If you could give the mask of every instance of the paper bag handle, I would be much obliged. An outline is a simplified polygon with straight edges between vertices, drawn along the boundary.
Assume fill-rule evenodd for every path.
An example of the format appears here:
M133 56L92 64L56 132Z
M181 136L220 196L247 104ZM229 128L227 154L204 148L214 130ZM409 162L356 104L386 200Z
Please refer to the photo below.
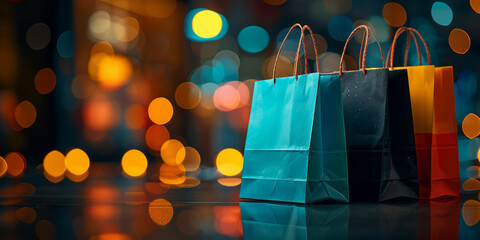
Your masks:
M339 72L340 76L342 76L343 67L343 63L346 50L349 43L355 32L363 28L364 29L366 34L365 41L365 45L362 57L362 70L364 74L366 74L366 70L365 63L367 50L368 46L369 34L371 33L374 37L379 47L382 58L382 67L385 67L385 61L382 49L380 44L375 34L374 33L368 26L364 25L360 25L353 30L349 36L345 44L340 61ZM359 66L360 68L360 64L359 62Z
M304 30L307 29L312 37L312 41L314 49L317 71L318 72L320 71L319 68L318 50L314 36L313 32L309 26L308 25L304 25L302 29L302 34L305 39L305 37ZM307 52L305 43L304 41L304 45L305 63L305 73L308 74L308 63Z
M419 59L419 65L422 65L420 49L419 48L418 43L415 36L416 33L421 40L424 46L427 55L428 63L430 66L431 64L431 58L429 50L426 42L422 35L414 28L403 27L398 29L394 37L391 47L389 51L388 62L388 67L393 67L394 54L396 43L398 39L398 38L403 32L407 32L409 35L407 36L413 36L417 49L417 51ZM405 52L404 66L406 66L409 47L408 48L409 42L409 38L407 38L407 46Z
M303 32L303 28L299 23L295 23L289 30L284 39L277 53L274 64L273 68L273 72L272 77L274 85L276 81L275 73L276 75L276 69L279 57L282 49L287 39L291 32L294 28L299 27L301 31L301 35L299 41L294 63L294 74L296 82L298 80L297 73L298 69L297 68L299 56L299 49L300 51L302 41L304 42Z

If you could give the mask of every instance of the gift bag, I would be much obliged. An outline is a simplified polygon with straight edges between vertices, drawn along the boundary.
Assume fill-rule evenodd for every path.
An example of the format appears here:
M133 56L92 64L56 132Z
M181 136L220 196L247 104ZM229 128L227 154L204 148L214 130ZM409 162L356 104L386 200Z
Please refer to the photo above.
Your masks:
M348 239L348 234L349 210L348 205L315 205L317 206L307 205L278 204L262 202L240 202L241 213L243 232L243 236L245 240L254 239L270 240L292 239Z
M307 203L331 199L345 202L349 202L348 179L348 170L347 166L340 79L338 74L325 74L314 73L297 76L296 67L298 60L298 50L297 53L294 76L275 79L275 64L273 79L257 81L254 86L251 111L246 139L240 198L303 203ZM296 27L302 27L296 23L289 32ZM298 49L300 49L301 39Z
M415 136L419 177L419 193L421 199L431 199L447 197L455 197L460 195L460 184L458 150L457 129L455 109L455 103L453 77L453 69L451 66L447 67L436 67L432 65L428 48L425 41L418 31L412 28L403 27L398 30L394 37L389 55L389 66L393 66L395 44L402 32L408 32L407 45L405 55L405 66L408 54L408 46L411 35L415 42L420 66L404 67L393 69L407 69L409 82L412 110L413 115ZM421 66L422 62L421 55L415 34L417 34L422 41L426 50L429 66Z
M347 149L349 176L350 196L352 201L383 201L398 198L418 198L418 175L415 150L415 142L413 130L413 124L410 101L410 94L406 70L389 71L387 68L365 69L365 60L368 44L364 47L362 63L362 70L354 71L342 71L342 65L346 49L354 33L363 27L366 31L365 43L368 43L370 27L363 25L356 28L350 35L345 45L340 62L340 72L342 87L342 93Z

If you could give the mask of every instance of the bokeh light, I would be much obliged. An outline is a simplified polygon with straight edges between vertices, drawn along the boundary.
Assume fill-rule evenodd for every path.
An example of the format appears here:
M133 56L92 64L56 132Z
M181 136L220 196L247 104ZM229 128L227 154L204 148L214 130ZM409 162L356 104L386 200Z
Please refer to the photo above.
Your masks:
M171 103L168 99L161 97L154 99L149 105L148 110L148 114L151 121L157 124L164 124L168 123L173 116L173 107Z
M44 170L46 173L54 178L58 178L64 175L64 174L66 170L65 161L65 156L60 152L55 150L50 152L45 156L45 157L43 161L43 166Z
M45 178L49 181L53 183L58 183L62 181L64 178L65 180L66 174L64 174L59 177L54 177L50 175L49 175L47 171L44 171L43 174Z
M480 0L470 0L470 4L472 8L476 13L480 14Z
M241 178L221 178L217 179L218 183L224 186L231 187L237 186L241 184Z
M477 137L480 133L480 119L477 115L473 113L469 113L464 119L462 123L462 129L465 136L471 139Z
M18 220L24 223L29 224L33 223L36 219L37 215L36 211L33 208L29 207L22 207L17 210L16 210L15 214Z
M7 171L8 166L7 163L4 158L0 156L0 177L4 176Z
M184 146L180 141L173 139L169 140L168 140L162 145L161 150L161 156L163 160L166 164L174 166L177 165L181 164L184 160L186 155L186 151Z
M215 40L222 38L227 33L228 27L228 22L224 16L214 11L202 8L200 8L191 10L186 16L185 19L185 34L189 40L200 42Z
M32 184L24 182L18 184L13 187L15 194L17 194L19 196L31 196L35 194L36 190L35 186L32 185Z
M77 182L78 183L84 181L89 175L89 171L87 170L86 172L80 175L77 175L72 173L68 171L67 170L65 176L70 180L73 182Z
M350 11L352 7L352 0L323 0L323 3L325 7L330 13L337 14L344 14Z
M56 76L54 72L51 68L43 68L36 73L34 80L34 84L36 89L38 93L43 94L47 94L51 92L55 87L56 83Z
M123 170L128 176L133 177L137 177L141 176L145 173L148 166L148 162L146 157L141 151L134 149L127 151L122 158L121 164Z
M238 36L238 43L242 50L251 53L257 53L262 51L269 45L270 39L268 32L264 29L258 26L250 26L241 30Z
M148 118L146 109L141 105L139 104L130 104L125 111L124 116L125 122L127 126L131 129L140 129L144 128Z
M98 79L101 85L105 90L114 91L125 84L130 78L133 70L132 65L128 58L118 55L113 55L109 56L105 56L99 61L98 66Z
M465 202L462 207L462 214L464 221L467 226L474 226L479 220L480 222L480 202L471 199L466 201Z
M289 76L293 76L293 64L287 57L283 56L279 56L275 76L277 78ZM276 56L269 56L264 62L262 66L262 75L263 75L265 79L271 79L273 75L273 67L275 62Z
M51 39L51 32L49 26L44 23L35 23L27 30L26 37L26 41L29 46L33 49L36 50L40 50L46 47L49 43Z
M69 172L74 175L79 176L85 174L88 170L90 165L90 161L88 156L83 150L76 148L68 152L65 158L65 164L68 171Z
M57 233L57 231L55 225L51 222L47 220L41 220L36 224L35 228L35 232L37 237L41 240L45 240L56 239Z
M219 153L216 158L216 164L218 171L222 174L226 176L234 176L238 174L242 171L243 167L243 156L238 150L230 148L228 148L219 152Z
M348 17L344 15L336 15L331 18L328 23L328 31L331 37L336 40L339 41L346 41L351 32L353 31L354 27L353 21Z
M161 226L165 226L166 225L170 222L173 217L173 213L174 213L171 203L164 199L155 199L154 201L150 202L148 210L150 218L152 219L152 221Z
M83 110L83 117L84 123L88 128L99 131L100 130L106 130L112 128L117 122L119 113L118 106L111 101L102 96L91 99L85 103Z
M328 45L326 39L322 36L318 34L313 34L313 38L314 38L317 49L318 56L319 56L326 52L328 48ZM315 60L316 56L314 48L312 39L312 35L306 35L305 38L305 43L307 54L307 58L311 60ZM319 70L314 69L317 71Z
M73 32L69 30L62 33L60 35L57 41L57 51L60 56L64 58L70 58L74 57L75 48L74 45L74 37Z
M215 229L220 233L227 236L234 237L240 237L242 234L242 225L240 207L238 206L214 206L215 224Z
M15 117L17 124L23 128L27 128L31 126L32 126L36 119L37 115L36 109L32 103L26 100L20 103L19 103L15 110Z
M121 19L121 23L118 23L114 25L114 32L117 39L123 42L128 42L133 40L138 36L140 28L139 23L137 19L132 17L126 17Z
M217 88L213 96L213 100L215 107L221 111L231 111L238 107L240 103L240 95L238 91L232 86L228 84L226 84Z
M192 20L192 29L196 35L202 38L212 38L218 35L222 28L222 20L219 14L213 11L209 10L204 10L197 12L194 16Z
M450 48L456 53L460 54L464 54L469 50L471 43L470 37L467 32L461 29L456 28L451 31L448 39L449 41Z
M177 87L175 91L175 98L177 105L184 109L192 109L196 107L200 102L201 98L201 91L199 87L194 83L190 82L184 82Z
M438 24L442 26L449 26L453 19L453 14L452 10L449 5L443 2L434 2L432 6L431 11L431 15L434 21Z
M186 171L183 165L182 164L173 166L171 165L166 164L162 164L159 170L159 180L163 183L170 185L175 185L184 183L186 179L185 175Z
M96 43L95 43L92 48L90 54L90 56L93 56L98 53L103 53L109 55L114 55L114 51L113 47L109 42L105 41L100 41Z
M185 147L185 158L183 162L182 163L185 168L186 171L190 171L191 172L196 171L199 167L201 162L201 158L200 155L196 149L192 147Z
M469 191L473 191L480 190L480 181L474 178L470 178L465 181L462 186L463 189Z
M10 153L5 156L5 160L7 164L7 172L9 176L14 177L21 177L24 172L27 166L27 163L25 157L21 154L17 152L13 152L11 153Z
M168 130L165 126L161 125L153 124L146 130L145 137L145 141L148 147L153 150L158 151L160 151L162 146L166 141L170 139L170 134Z
M395 27L399 27L404 25L407 19L407 15L405 10L401 4L394 2L390 2L384 5L382 13L383 13L383 17L387 23L391 26Z
M390 40L392 33L391 28L384 19L383 17L377 16L372 16L368 18L368 23L367 25L371 26L379 42L385 42ZM369 59L372 60L380 62L381 58L380 52L377 46L376 46L372 48L371 47L369 56L372 56L367 58L367 63ZM371 35L369 43L371 43L375 42L375 38ZM378 53L377 54L373 53L374 51L378 51ZM363 35L357 34L361 36Z
M100 10L93 13L90 17L88 23L89 29L92 34L97 35L102 34L106 32L110 29L111 25L111 20L110 15L108 12Z

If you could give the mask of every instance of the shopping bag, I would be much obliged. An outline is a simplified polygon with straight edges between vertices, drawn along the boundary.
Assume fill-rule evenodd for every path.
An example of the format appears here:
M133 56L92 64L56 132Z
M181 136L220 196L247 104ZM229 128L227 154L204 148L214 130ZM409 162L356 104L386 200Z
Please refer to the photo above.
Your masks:
M314 73L297 76L296 71L292 77L274 78L255 82L252 100L252 104L246 139L240 198L303 203L307 203L325 200L349 201L348 180L348 169L347 165L340 79L338 74L324 74ZM294 66L295 72L298 59L298 50ZM289 32L296 27L302 27L296 23Z
M240 202L241 213L243 232L243 236L245 240L254 239L270 240L292 239L348 239L348 234L349 210L348 205L341 204L317 205L306 205L284 204L261 202Z
M362 70L354 71L342 71L342 65L347 45L356 31L363 28L366 30L366 36L365 43L368 43L370 28L363 25L356 28L350 35L345 45L340 62L340 70L348 160L350 195L352 201L383 201L398 198L418 198L418 175L415 150L415 142L413 130L413 124L410 101L410 94L406 70L389 71L387 68L365 69L365 60L368 44L365 44L362 61ZM381 45L377 42L381 52Z
M432 200L424 200L420 201L419 228L417 239L459 239L460 209L460 198L450 198L452 199Z
M394 53L395 46L399 36L404 32L408 33L407 45L405 55L406 60L408 55L408 47L410 36L414 39L418 55L420 66L393 68L391 69L407 69L409 82L412 110L414 125L419 177L419 193L421 199L433 199L447 197L458 197L460 194L460 183L458 149L457 131L453 77L453 69L451 66L445 67L436 67L432 65L427 44L421 34L416 29L403 27L398 30L394 37L391 48L389 52L389 66L393 67ZM429 65L422 66L421 54L415 34L417 34L423 43L426 51Z

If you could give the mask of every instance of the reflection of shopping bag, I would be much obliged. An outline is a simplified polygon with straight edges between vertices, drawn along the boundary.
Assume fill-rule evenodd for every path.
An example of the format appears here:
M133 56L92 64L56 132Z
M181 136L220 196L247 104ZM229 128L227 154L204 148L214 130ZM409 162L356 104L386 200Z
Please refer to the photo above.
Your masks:
M420 201L419 230L417 239L458 239L459 235L460 211L460 199L448 199L444 200Z
M338 74L330 74L326 75L315 73L297 76L295 72L295 76L259 81L255 83L252 104L245 149L240 198L306 203L329 199L348 202L349 198L348 185L348 171L347 166L340 79ZM298 50L294 68L298 62ZM292 27L290 31L297 26L302 27L298 24Z
M254 239L268 240L295 239L348 239L348 228L349 212L348 205L311 205L307 206L301 205L281 204L277 204L262 202L240 202L243 231L243 236L245 240Z
M396 42L401 33L407 32L415 41L419 58L419 64L422 65L418 44L415 33L418 35L424 44L427 54L429 65L423 66L402 67L399 69L407 69L409 81L412 110L414 123L420 190L420 198L425 199L431 199L456 196L460 196L460 184L458 150L457 131L453 77L453 67L437 67L430 65L431 61L427 45L423 38L414 28L399 28L394 38L390 52L392 57L389 60L389 66L393 66L394 50ZM408 54L408 46L405 53Z
M354 203L350 204L349 209L350 220L349 221L349 239L415 239L418 231L418 221L419 207L417 202L392 202L388 203L373 204L369 203Z
M367 30L365 42L368 43L370 29L363 25L356 28L347 40L341 59L340 68L347 148L348 160L350 195L352 200L360 200L381 201L403 197L412 198L418 198L418 177L410 100L407 72L403 70L390 71L386 68L365 69L365 58L367 46L364 47L362 70L356 71L342 71L342 64L345 51L350 40L355 32L363 27Z

